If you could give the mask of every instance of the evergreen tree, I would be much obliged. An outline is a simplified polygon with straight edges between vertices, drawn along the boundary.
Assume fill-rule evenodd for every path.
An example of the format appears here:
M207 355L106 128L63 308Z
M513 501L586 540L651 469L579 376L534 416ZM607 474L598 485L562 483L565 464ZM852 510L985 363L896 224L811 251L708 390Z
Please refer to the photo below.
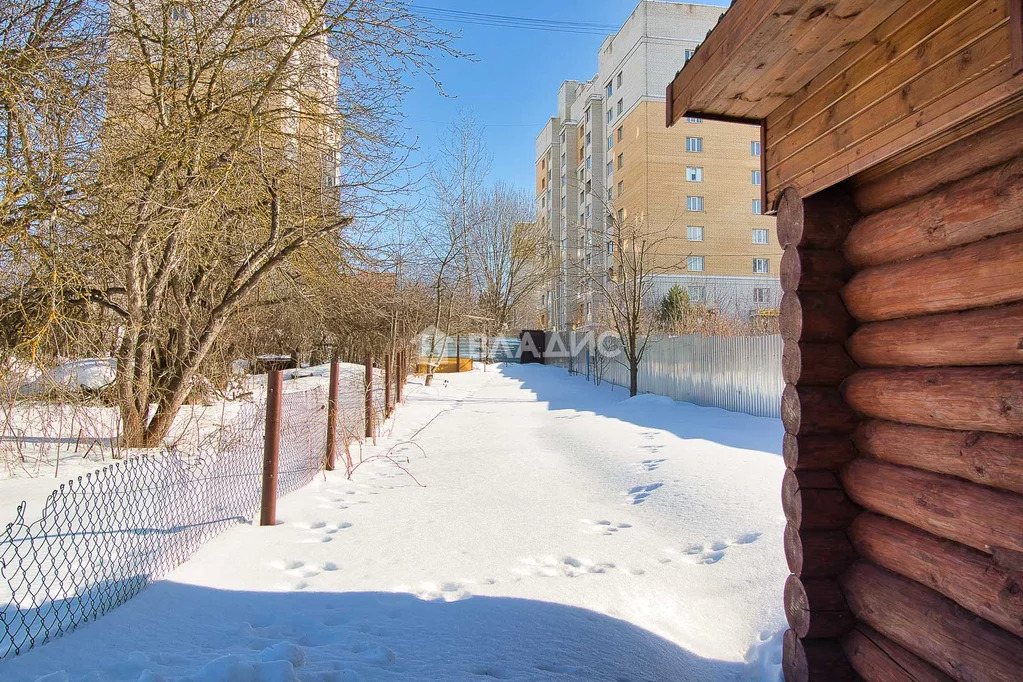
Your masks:
M674 284L662 299L658 316L660 321L665 328L672 331L676 331L683 327L691 311L691 304L687 291L678 284Z

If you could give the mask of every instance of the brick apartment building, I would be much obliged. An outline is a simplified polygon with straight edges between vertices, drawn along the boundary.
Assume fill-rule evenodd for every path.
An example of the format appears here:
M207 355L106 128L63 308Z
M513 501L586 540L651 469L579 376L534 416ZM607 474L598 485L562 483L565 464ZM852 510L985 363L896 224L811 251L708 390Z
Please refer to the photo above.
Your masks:
M554 252L560 255L560 270L541 297L536 321L545 328L585 327L599 322L599 295L592 291L592 272L605 273L615 265L610 231L614 222L639 225L640 230L659 235L655 254L659 273L649 302L654 306L674 283L685 287L691 300L739 317L777 308L781 296L778 274L781 252L774 232L774 218L762 214L759 127L690 119L668 129L665 124L664 86L720 18L722 7L642 0L616 35L606 37L599 50L597 75L586 81L564 80L558 92L558 113L547 122L536 141L536 204L538 224L550 232Z

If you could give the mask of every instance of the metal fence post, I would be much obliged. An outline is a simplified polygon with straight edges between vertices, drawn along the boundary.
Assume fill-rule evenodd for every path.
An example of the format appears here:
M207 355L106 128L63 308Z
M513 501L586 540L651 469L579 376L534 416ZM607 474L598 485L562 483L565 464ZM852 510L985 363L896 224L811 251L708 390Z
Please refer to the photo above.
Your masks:
M384 368L385 376L385 418L389 416L392 410L392 382L393 378L392 365L392 354L389 352L385 354L385 364Z
M373 400L373 358L372 354L367 354L365 363L365 437L370 438L374 436L374 424L375 420Z
M397 350L397 362L395 382L396 386L396 403L401 404L403 401L405 375L407 368L405 361L404 350Z
M271 370L267 376L267 385L262 488L260 526L271 526L276 524L276 507L281 419L281 406L283 375L280 370Z
M327 428L325 462L325 470L334 472L336 464L336 429L340 363L333 360L330 364L329 379L329 388L327 408Z

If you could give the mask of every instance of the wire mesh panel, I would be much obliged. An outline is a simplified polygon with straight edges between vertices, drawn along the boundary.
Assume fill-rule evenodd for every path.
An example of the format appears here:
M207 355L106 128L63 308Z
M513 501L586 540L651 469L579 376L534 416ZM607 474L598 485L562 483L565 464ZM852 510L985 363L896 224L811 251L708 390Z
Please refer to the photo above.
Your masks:
M205 439L202 451L153 450L122 461L62 485L48 497L39 519L27 519L25 502L18 506L15 519L0 535L0 577L0 635L0 659L21 653L85 622L91 621L134 596L148 584L190 557L204 542L233 524L250 519L259 510L265 405L248 405L213 438ZM326 438L326 390L319 388L282 394L278 496L307 484L321 470ZM356 391L346 386L341 394L346 402L363 395L361 382Z

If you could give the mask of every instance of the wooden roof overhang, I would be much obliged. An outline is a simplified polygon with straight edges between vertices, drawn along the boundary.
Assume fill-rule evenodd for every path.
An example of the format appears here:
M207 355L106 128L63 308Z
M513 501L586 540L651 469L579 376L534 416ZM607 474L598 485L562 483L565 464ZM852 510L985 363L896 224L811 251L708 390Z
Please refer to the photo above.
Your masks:
M805 197L853 176L886 172L1023 111L1023 0L737 0L666 89L668 127L685 116L762 125L762 156L765 208L773 208L782 189L794 186Z

